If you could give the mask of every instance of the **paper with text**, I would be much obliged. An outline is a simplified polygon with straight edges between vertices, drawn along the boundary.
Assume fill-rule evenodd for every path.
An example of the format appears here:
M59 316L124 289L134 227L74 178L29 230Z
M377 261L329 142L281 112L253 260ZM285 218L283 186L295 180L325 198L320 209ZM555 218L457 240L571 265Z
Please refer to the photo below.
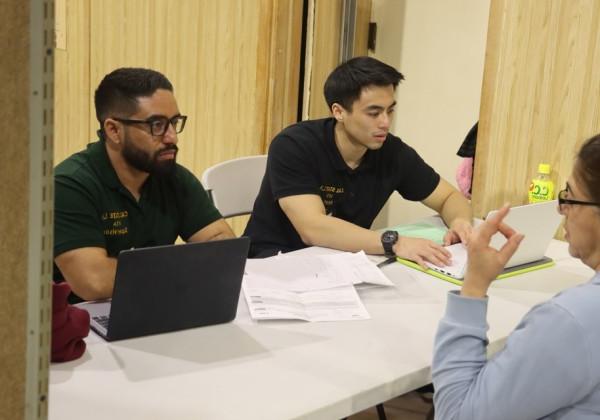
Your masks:
M341 252L337 253L316 255L296 254L289 255L281 254L270 258L260 259L251 259L247 261L243 283L243 291L252 318L256 320L279 319L299 319L309 321L337 321L363 319L368 319L369 315L354 287L358 283L390 286L394 285L374 263L369 260L364 252L353 253Z
M250 288L245 281L243 287L245 298L249 308L251 317L256 320L285 319L299 319L313 322L354 320L369 319L370 317L353 286L349 285L321 290L317 290L302 292L294 292L278 289Z
M388 286L394 285L368 257L362 251L357 253L346 252L333 254L315 255L291 255L281 254L273 257L262 259L251 259L247 260L245 271L251 275L247 280L252 288L268 288L299 292L324 289L354 284L367 283Z

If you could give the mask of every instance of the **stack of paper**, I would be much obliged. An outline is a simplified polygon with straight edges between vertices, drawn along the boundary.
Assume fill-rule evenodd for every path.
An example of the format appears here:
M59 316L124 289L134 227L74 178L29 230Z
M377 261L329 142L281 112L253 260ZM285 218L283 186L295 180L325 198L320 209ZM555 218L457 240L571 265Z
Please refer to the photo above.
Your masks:
M365 283L381 285L394 285L383 274L366 256L363 252L320 255L281 255L264 259L251 259L247 261L243 285L243 290L252 318L257 320L274 319L300 319L310 321L333 321L363 319L368 319L369 315L354 288L354 284Z

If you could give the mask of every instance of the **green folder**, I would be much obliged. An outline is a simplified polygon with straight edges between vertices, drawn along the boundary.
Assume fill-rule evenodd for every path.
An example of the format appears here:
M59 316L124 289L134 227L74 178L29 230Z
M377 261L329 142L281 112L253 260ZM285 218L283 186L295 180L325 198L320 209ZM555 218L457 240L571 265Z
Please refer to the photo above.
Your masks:
M506 278L545 268L551 267L555 265L555 263L551 258L545 257L542 259L505 269L496 279L497 280ZM405 265L438 278L457 285L462 285L463 280L454 278L434 270L430 269L425 270L415 262L397 257L397 261Z
M414 223L416 224L400 225L387 229L397 231L402 236L420 238L428 239L438 244L443 245L443 239L447 231L446 227L439 227L424 223Z

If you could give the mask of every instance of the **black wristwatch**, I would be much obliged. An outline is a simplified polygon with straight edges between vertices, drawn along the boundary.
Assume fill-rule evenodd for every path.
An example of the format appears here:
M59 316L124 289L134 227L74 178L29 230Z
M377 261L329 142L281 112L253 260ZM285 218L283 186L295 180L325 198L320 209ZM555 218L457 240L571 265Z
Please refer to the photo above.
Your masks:
M396 255L393 249L393 247L397 242L399 238L398 232L389 230L384 232L381 236L381 241L384 250L384 254L389 257L393 257Z

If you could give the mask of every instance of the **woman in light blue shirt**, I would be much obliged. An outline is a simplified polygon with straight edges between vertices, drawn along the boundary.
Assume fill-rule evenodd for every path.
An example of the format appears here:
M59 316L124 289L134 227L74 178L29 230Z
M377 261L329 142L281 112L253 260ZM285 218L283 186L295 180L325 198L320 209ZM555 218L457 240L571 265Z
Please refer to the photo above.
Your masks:
M445 420L456 419L514 420L537 419L600 419L600 134L586 141L580 150L566 188L559 193L559 212L565 217L565 237L569 244L569 253L597 272L588 283L563 291L548 301L532 308L508 338L505 348L488 361L486 355L487 340L486 331L487 289L517 248L523 236L501 222L510 209L506 206L473 233L468 244L469 262L461 292L449 292L446 313L439 326L435 342L433 366L434 400L437 418ZM498 251L489 246L490 236L499 231L508 238L507 244Z

